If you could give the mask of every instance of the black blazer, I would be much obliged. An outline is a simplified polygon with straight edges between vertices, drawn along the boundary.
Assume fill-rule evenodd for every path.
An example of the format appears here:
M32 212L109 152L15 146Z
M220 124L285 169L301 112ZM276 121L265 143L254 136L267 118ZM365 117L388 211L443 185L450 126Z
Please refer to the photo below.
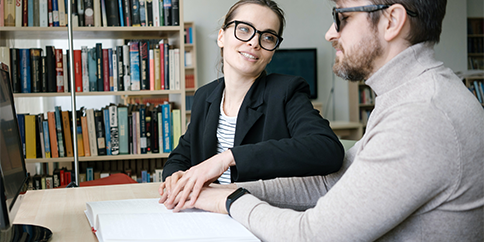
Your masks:
M318 111L314 109L309 99L309 86L305 80L300 77L276 74L267 75L263 73L253 84L247 93L240 108L238 115L234 140L234 146L231 150L235 159L236 166L231 167L231 176L232 182L238 182L281 177L324 175L338 171L342 164L344 156L344 149L337 137L329 126L329 122L321 117ZM171 153L163 169L163 180L175 172L181 170L186 170L217 154L217 140L216 133L218 125L220 112L220 104L225 86L224 78L220 78L198 89L195 95L192 108L191 121L185 134L180 137L179 144Z

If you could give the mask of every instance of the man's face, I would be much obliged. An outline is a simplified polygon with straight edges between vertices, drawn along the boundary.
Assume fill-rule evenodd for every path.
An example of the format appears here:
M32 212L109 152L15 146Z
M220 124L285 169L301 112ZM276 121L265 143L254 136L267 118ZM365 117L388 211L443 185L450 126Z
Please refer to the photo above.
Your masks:
M336 51L335 62L333 66L333 70L335 74L344 79L352 81L359 81L368 79L374 71L374 65L375 59L382 55L383 52L381 43L378 37L378 29L373 28L366 12L349 12L347 13L339 13L339 17L341 22L340 31L337 33L333 24L326 34L326 40L331 42ZM337 8L342 8L368 5L368 1L345 1L344 4L338 5Z

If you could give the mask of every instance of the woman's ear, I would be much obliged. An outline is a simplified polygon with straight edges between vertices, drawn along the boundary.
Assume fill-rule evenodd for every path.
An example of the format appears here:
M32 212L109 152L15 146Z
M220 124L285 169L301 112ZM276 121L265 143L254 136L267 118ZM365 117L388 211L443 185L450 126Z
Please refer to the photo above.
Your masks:
M218 34L217 43L220 48L223 48L224 46L224 38L223 40L224 34L224 30L222 29L220 29Z
M385 28L385 32L384 36L385 40L389 42L393 40L399 36L404 35L406 36L406 33L404 33L403 34L405 25L407 18L406 9L400 4L394 4L389 7L384 15L387 18L384 18L386 22Z

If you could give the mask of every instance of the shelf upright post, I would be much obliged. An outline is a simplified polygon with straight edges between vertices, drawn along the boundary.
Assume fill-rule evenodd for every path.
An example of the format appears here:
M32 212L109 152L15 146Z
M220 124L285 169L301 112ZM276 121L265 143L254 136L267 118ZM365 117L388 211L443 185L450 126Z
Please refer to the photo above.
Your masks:
M70 72L69 79L71 86L71 99L72 119L73 145L74 169L75 179L67 187L79 187L79 172L78 167L79 169L78 153L77 136L76 107L75 88L74 75L73 46L72 13L72 5L71 1L66 1L68 2L67 6L68 20L68 32L69 50L68 48L69 56L69 64Z

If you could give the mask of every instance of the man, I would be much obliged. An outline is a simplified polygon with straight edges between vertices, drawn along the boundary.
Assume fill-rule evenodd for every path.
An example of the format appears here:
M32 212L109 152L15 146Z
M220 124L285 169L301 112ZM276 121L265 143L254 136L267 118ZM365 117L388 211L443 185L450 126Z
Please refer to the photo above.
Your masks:
M326 39L331 42L336 50L336 57L333 69L336 74L351 81L364 80L376 93L375 107L368 121L366 132L360 141L348 151L344 167L337 173L322 177L288 178L237 184L240 188L234 193L234 185L204 188L195 203L195 207L216 212L228 213L264 241L387 241L484 241L484 110L453 72L434 59L433 45L439 41L442 21L445 14L446 0L425 1L413 0L337 0L333 13L335 22L326 33Z

